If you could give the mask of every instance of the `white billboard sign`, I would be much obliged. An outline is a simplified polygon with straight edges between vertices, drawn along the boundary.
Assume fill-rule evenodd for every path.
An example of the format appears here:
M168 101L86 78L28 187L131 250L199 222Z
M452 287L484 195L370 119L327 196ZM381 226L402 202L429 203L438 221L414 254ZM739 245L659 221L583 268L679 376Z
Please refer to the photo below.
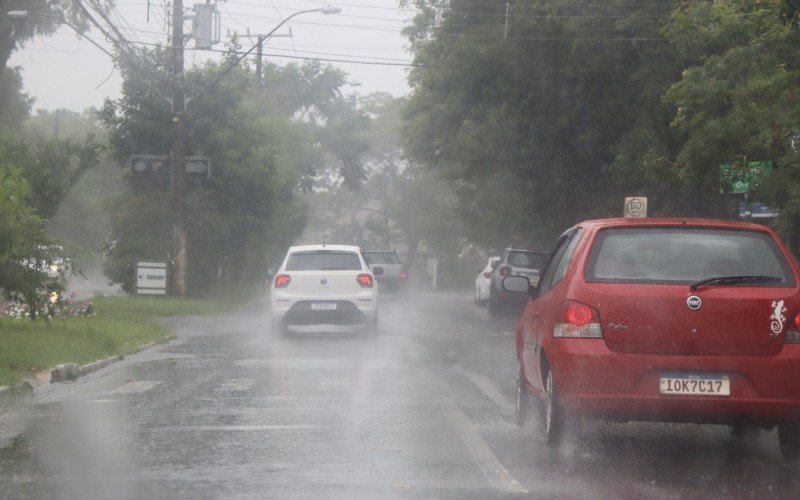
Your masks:
M167 267L166 262L141 261L137 263L137 272L136 289L138 295L166 295L167 291Z

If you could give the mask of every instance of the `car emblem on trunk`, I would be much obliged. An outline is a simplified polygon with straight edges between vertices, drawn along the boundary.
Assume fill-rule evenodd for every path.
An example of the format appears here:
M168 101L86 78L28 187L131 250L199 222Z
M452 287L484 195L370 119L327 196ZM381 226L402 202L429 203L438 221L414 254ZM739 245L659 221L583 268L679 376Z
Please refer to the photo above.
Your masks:
M323 277L320 281L320 282L322 285L326 285L328 282L327 278Z
M687 306L692 310L695 311L701 308L702 304L702 301L700 297L695 295L694 295L687 297L686 302Z

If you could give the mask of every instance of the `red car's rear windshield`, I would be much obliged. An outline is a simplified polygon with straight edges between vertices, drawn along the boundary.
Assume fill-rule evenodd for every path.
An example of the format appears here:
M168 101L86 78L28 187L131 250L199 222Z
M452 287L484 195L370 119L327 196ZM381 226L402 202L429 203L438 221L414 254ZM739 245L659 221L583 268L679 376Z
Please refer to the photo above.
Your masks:
M594 241L585 272L586 282L674 284L692 283L711 278L738 276L767 276L780 278L780 281L751 284L746 286L795 286L795 279L792 271L774 239L767 234L753 231L694 228L621 228L602 230Z
M362 266L358 254L351 252L325 251L311 251L309 252L295 252L290 255L286 267L286 271L339 270L362 270Z

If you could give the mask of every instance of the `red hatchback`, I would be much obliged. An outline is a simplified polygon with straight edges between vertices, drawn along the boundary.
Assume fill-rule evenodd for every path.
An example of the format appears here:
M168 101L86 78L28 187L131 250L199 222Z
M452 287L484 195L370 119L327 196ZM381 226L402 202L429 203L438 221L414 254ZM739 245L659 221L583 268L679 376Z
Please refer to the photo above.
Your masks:
M769 229L753 224L707 220L655 219L612 219L583 222L565 232L559 239L536 288L524 276L504 279L505 290L532 294L516 332L519 364L518 419L525 422L535 397L543 399L545 433L551 446L558 443L568 414L585 414L615 420L642 420L778 427L781 452L786 460L800 457L800 271L789 251Z

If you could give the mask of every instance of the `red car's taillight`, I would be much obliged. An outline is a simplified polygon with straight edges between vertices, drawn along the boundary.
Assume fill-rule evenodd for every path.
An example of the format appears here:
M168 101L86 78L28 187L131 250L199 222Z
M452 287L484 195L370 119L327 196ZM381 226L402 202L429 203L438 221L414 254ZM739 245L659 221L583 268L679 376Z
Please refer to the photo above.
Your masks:
M505 277L510 276L512 271L511 267L507 266L502 266L499 268L499 272L500 276Z
M785 343L792 344L800 344L800 311L797 311L793 317L793 321L789 324L784 340Z
M407 272L405 271L401 271L400 274L400 279L403 280L407 280Z
M553 335L557 338L603 338L599 311L593 307L576 301L567 300L563 303L562 308L561 316L555 326Z
M275 288L285 288L289 285L291 281L291 277L288 275L283 274L281 275L276 276L275 281Z
M372 275L368 274L359 274L356 279L361 286L361 287L365 288L369 288L373 287L373 279Z

